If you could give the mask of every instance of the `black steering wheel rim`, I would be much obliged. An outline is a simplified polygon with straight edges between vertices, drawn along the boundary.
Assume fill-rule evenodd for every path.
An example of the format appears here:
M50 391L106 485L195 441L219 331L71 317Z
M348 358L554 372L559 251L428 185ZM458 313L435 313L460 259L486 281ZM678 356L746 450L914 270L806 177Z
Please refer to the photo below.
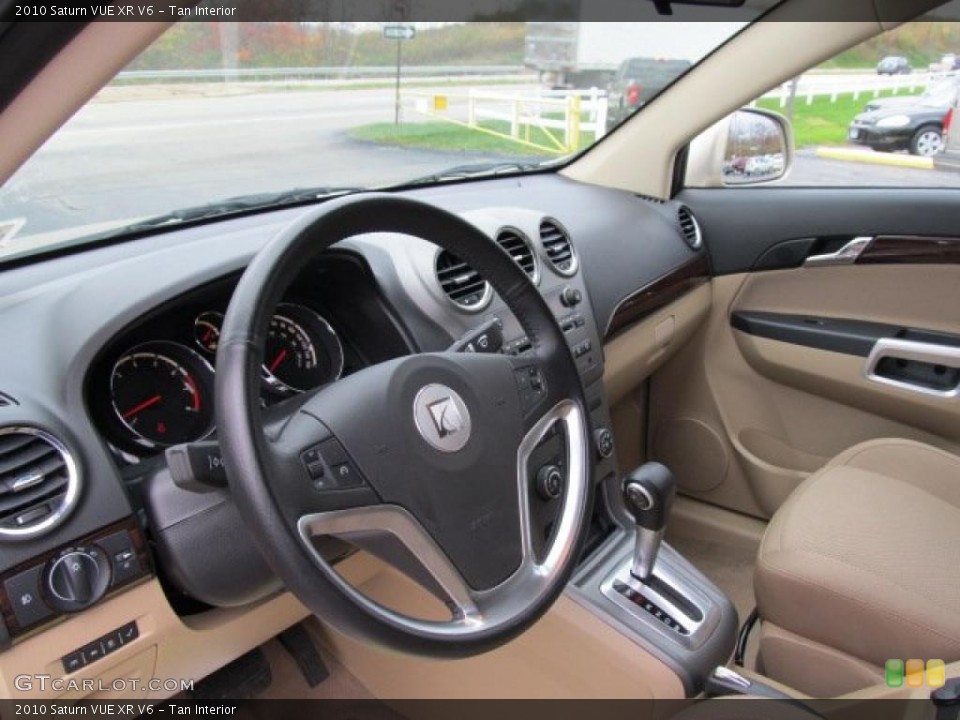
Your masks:
M592 484L588 454L589 420L579 376L563 334L545 300L512 258L478 229L457 216L431 205L398 196L372 193L335 199L304 213L258 253L241 278L226 313L217 354L216 405L218 431L233 500L265 558L289 588L316 615L356 637L400 651L434 657L462 657L489 650L515 637L539 618L562 591L572 573L587 524ZM265 433L259 399L262 355L271 314L291 282L309 260L340 240L377 231L417 236L453 253L482 273L517 318L533 345L533 357L521 363L503 356L421 355L382 364L365 373L366 385L381 381L386 389L370 402L394 399L436 377L460 392L483 425L476 434L477 464L499 452L495 443L483 442L482 433L505 432L495 412L519 414L518 459L556 423L565 424L570 475L555 544L542 565L529 565L524 537L519 538L521 564L508 575L478 571L468 575L460 564L448 560L457 555L437 537L440 524L413 495L373 482L362 490L374 509L321 504L322 512L307 512L302 508L322 502L311 495L305 506L284 496L291 483L300 483L295 462L279 463L279 445L303 449L302 431L310 434L320 427L343 439L350 454L365 453L360 470L374 468L378 459L349 439L352 419L343 413L330 417L323 413L360 385L340 391L342 380L313 398L271 438ZM310 533L325 534L344 522L377 511L377 522L396 526L398 537L411 525L427 538L417 546L433 559L434 577L447 592L446 571L470 579L461 590L448 592L457 608L450 623L419 622L391 612L352 589L310 544ZM530 411L507 388L521 369L537 368L546 380L544 395ZM433 463L434 476L469 456L435 456L420 448L419 453ZM521 536L523 528L525 469L516 461ZM488 379L498 400L496 409L479 389ZM493 480L511 498L509 481ZM507 508L498 508L498 517L509 519Z

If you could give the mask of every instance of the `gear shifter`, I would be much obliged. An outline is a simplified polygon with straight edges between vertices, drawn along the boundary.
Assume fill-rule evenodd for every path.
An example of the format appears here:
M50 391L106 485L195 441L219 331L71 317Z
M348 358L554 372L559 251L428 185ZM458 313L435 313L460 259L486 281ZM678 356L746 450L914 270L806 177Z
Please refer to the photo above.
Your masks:
M627 476L623 485L623 497L626 508L635 520L637 533L631 570L633 576L644 583L652 574L668 517L670 513L675 495L675 482L669 469L663 465L655 462L649 462L640 466Z

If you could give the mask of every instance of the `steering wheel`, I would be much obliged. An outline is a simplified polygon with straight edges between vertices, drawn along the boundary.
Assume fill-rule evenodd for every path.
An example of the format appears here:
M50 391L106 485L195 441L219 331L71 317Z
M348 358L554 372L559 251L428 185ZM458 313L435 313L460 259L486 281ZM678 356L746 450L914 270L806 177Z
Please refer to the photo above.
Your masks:
M461 657L486 651L517 636L543 614L562 591L573 571L589 513L591 481L588 420L581 382L564 336L544 299L514 260L479 229L453 214L424 203L387 194L370 193L327 202L301 216L260 251L240 279L225 316L217 354L216 407L218 433L232 497L263 556L286 585L315 615L357 638L405 652L436 657ZM262 354L271 316L285 289L308 261L341 239L372 232L400 233L429 240L458 256L486 278L518 319L534 348L523 357L449 352L415 354L368 367L304 396L281 420L265 426L260 400ZM450 619L426 620L402 614L372 600L347 583L316 548L319 536L332 536L358 544L390 540L391 552L381 555L440 597L450 609ZM566 476L550 544L540 554L534 550L530 506L534 480L528 473L528 459L539 442L559 425L564 444Z

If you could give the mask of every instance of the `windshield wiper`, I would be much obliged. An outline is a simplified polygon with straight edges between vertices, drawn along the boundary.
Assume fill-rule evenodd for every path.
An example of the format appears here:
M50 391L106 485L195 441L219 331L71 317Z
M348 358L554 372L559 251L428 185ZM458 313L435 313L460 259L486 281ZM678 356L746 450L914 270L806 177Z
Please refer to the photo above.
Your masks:
M321 186L320 187L300 188L272 193L259 193L234 197L211 203L178 209L162 215L148 218L115 230L110 234L124 234L171 224L177 224L233 214L250 210L285 207L310 202L314 200L364 191L366 188Z
M542 162L491 162L467 164L449 168L442 171L403 182L400 186L408 186L438 183L447 181L497 176L503 174L521 173L549 167L562 161L561 159Z

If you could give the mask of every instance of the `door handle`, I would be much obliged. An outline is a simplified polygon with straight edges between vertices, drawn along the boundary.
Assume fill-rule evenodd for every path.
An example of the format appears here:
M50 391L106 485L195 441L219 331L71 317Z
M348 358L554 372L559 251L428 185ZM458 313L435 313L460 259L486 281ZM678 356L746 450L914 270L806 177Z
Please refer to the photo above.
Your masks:
M910 391L942 398L955 398L960 396L960 347L890 338L884 338L876 342L867 359L864 375L868 380Z
M861 236L851 240L838 250L832 253L809 256L804 263L804 267L840 266L854 264L862 253L874 241L874 237Z

